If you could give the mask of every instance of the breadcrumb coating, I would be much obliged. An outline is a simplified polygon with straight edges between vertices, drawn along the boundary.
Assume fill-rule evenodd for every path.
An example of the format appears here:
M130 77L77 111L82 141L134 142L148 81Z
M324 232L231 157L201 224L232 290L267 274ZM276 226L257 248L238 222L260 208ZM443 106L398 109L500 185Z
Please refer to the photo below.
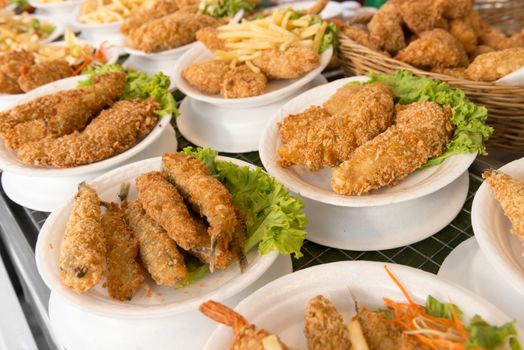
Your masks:
M506 75L511 73L523 67L524 67L524 48L513 48L505 50L492 52L478 55L465 71L466 76L471 80L492 82L499 79Z
M442 13L444 17L451 19L461 18L466 16L470 12L471 12L473 8L473 4L474 0L434 0L435 7Z
M218 30L214 27L206 27L197 31L196 35L196 39L204 44L209 50L213 51L218 50L222 50L226 51L225 40L218 38Z
M311 47L291 47L284 51L281 51L277 49L263 50L261 55L252 61L255 66L259 67L264 74L270 79L292 79L300 77L320 66L320 58L317 52L315 52Z
M213 59L214 60L207 60L192 64L182 70L182 76L189 84L206 93L211 94L216 94L220 93L222 83L226 74L230 69L229 65L226 61Z
M175 0L155 0L153 1L145 2L141 7L132 13L132 15L125 20L120 27L120 32L126 35L130 33L133 30L138 28L145 23L155 19L160 18L175 12L180 8Z
M267 85L267 77L262 73L253 71L245 65L240 65L228 71L224 74L221 86L221 92L224 98L244 98L261 95L265 92Z
M463 46L465 50L468 54L474 53L477 47L477 34L475 30L466 19L454 19L450 21L450 26L449 31Z
M402 19L413 33L419 34L426 31L434 29L439 23L442 23L442 12L435 4L434 0L406 0L408 1L399 2L398 5L399 11Z
M18 83L18 79L22 68L28 66L32 66L34 63L34 55L28 51L22 50L20 51L12 51L4 53L0 55L0 93L15 94L23 92Z
M18 83L21 89L25 92L30 91L40 86L62 79L72 76L72 72L68 63L63 60L52 60L43 62L30 66L26 71L22 73L18 79Z
M368 24L368 28L370 35L370 39L379 49L387 51L391 54L395 54L406 46L404 35L402 28L402 20L397 6L394 2L390 1L382 5L378 11L374 15Z

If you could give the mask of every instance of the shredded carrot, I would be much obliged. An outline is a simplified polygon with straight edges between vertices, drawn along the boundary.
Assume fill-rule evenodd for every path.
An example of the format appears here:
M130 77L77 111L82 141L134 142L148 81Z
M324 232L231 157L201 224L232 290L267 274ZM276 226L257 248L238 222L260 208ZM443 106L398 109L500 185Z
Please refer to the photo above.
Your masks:
M384 265L384 267L386 271L393 281L395 282L410 304L416 305L409 295L406 290L398 280L392 273L386 265Z
M469 336L467 332L465 330L456 313L455 307L454 307L453 303L449 302L453 318L453 320L458 330L464 338L466 341L469 337Z

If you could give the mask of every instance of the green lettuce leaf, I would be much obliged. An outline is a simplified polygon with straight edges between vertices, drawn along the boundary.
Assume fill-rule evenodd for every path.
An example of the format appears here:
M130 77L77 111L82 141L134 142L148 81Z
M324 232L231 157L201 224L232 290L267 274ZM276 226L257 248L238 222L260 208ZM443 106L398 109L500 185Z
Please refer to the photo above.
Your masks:
M477 315L472 318L469 326L466 328L469 334L469 338L465 348L470 349L480 348L488 350L494 350L505 344L509 343L511 350L522 350L521 346L517 338L517 332L513 322L507 323L499 327L490 325L479 316Z
M304 228L307 222L305 216L302 212L303 204L299 198L291 196L285 187L259 168L253 170L248 167L241 167L229 162L215 162L216 152L206 148L194 149L190 147L184 149L185 153L193 156L204 162L212 172L216 178L226 186L232 195L235 203L244 212L247 230L246 235L246 252L258 245L259 254L266 254L275 250L282 254L293 255L297 258L302 256L300 250L306 235Z
M256 7L256 3L248 0L212 0L208 1L205 1L201 9L201 13L207 15L214 17L233 17L236 13L242 9L250 12L254 11Z
M438 157L429 160L422 168L428 167L442 163L447 158L460 153L469 153L478 152L484 156L486 152L485 143L493 132L493 128L485 124L488 114L487 108L472 103L461 90L451 89L446 83L423 77L418 77L407 71L400 70L391 75L368 73L371 82L380 82L392 88L398 103L403 104L425 101L432 101L442 105L450 105L453 113L452 122L454 129L451 141L447 145L443 154Z
M323 53L325 51L332 45L334 51L338 47L339 43L338 38L338 28L332 23L328 23L324 33L322 39L319 49L319 53ZM321 18L315 17L310 21L310 25L321 23L323 22Z
M175 288L179 289L187 287L208 274L209 270L209 269L208 265L200 265L190 270L188 268L188 276L185 282L175 286Z
M450 320L454 320L453 315L451 308L451 304L446 303L442 303L432 296L428 295L426 302L426 313L430 315L435 317L446 318ZM453 304L454 311L460 321L463 317L463 312L457 305Z

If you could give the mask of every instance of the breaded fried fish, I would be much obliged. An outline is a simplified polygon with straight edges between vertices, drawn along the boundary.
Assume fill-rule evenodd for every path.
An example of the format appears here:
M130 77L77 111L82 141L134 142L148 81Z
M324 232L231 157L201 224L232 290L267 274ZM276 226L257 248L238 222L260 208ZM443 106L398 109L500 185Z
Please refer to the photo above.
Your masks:
M18 80L22 67L34 65L34 56L31 52L24 50L20 51L12 51L4 53L0 55L0 93L14 94L23 92L18 83Z
M320 58L317 52L315 52L311 47L291 47L284 51L281 51L277 49L264 50L261 55L253 60L252 63L256 66L270 79L292 79L300 77L320 66Z
M182 76L189 84L206 93L211 94L216 94L220 93L222 83L226 74L230 69L229 65L226 61L213 59L194 63L182 70Z
M30 91L40 86L62 79L72 76L72 72L68 63L63 60L52 60L50 61L46 61L33 65L26 69L22 69L20 77L18 79L18 83L21 89L25 92Z
M246 98L263 94L267 86L267 78L262 72L255 72L245 65L241 65L227 71L223 77L221 85L221 92L224 98Z
M225 41L218 37L218 30L214 27L205 27L196 32L196 39L204 44L208 49L212 51L217 50L226 50Z
M146 2L138 9L133 12L132 15L125 20L120 27L120 32L126 35L135 29L147 22L173 13L178 10L178 6L176 0L155 0Z

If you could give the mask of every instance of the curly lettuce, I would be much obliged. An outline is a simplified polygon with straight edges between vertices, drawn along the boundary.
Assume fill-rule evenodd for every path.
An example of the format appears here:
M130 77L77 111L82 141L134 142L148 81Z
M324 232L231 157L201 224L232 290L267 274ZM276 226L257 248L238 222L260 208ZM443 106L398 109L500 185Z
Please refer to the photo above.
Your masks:
M256 3L248 0L207 0L202 3L200 9L202 14L208 15L214 17L220 18L225 17L232 17L236 15L239 10L243 9L250 12L254 11L256 7Z

